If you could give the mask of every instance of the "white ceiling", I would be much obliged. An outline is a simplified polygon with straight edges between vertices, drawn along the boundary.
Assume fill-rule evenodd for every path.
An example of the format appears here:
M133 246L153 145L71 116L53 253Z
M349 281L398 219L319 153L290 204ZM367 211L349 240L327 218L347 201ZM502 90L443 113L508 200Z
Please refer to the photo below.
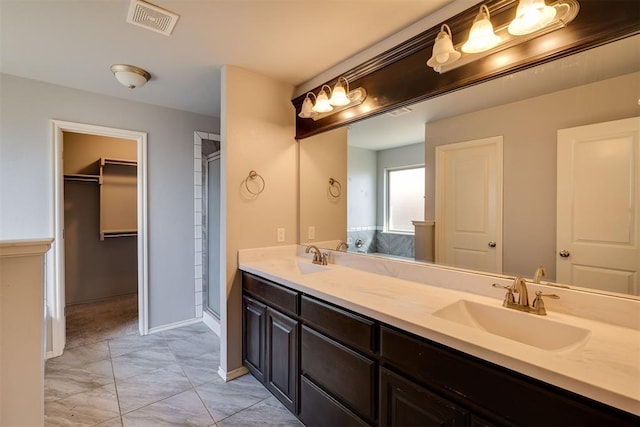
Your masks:
M411 144L423 142L425 137L425 124L436 120L525 99L634 72L640 71L640 35L628 38L497 79L412 105L410 113L395 117L385 114L350 125L348 137L349 145L374 150L381 150Z
M150 2L180 15L177 25L169 37L126 23L130 0L0 0L0 72L93 92L214 116L220 116L220 69L223 64L233 64L294 85L299 85L367 47L399 31L452 1L448 0L155 0ZM125 63L142 67L151 73L152 79L146 86L131 91L117 83L109 68L113 63Z

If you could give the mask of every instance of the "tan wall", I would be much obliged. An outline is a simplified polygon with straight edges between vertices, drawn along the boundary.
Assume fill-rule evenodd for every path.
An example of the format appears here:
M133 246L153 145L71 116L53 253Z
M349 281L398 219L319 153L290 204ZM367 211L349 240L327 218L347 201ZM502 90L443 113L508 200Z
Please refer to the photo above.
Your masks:
M124 160L136 160L137 156L137 146L135 141L125 139L93 135L89 135L72 132L64 132L64 174L97 174L99 171L97 160L101 157Z
M226 299L221 300L221 313L222 319L221 342L227 345L221 349L221 369L227 373L242 367L242 331L241 276L237 268L237 253L240 249L296 243L298 226L297 219L298 192L297 177L297 143L294 138L295 132L295 112L290 100L293 93L293 86L275 81L269 78L235 66L224 66L222 73L222 110L221 127L222 196L223 222L226 215L226 226L221 237L224 243L226 234L226 278L221 282L226 284ZM248 175L253 169L264 178L266 186L262 194L253 198L249 197L242 191L243 181ZM285 242L277 244L277 230L280 226L285 229Z
M346 241L347 219L344 214L347 210L347 126L332 131L324 133L299 141L300 183L300 244L314 243L326 241ZM339 197L334 197L329 194L329 178L337 180L340 184L341 189ZM309 238L308 229L312 225L315 229L315 238ZM332 192L337 195L338 188L334 185ZM336 249L334 244L330 249Z
M637 100L640 89L640 72L615 78L517 102L425 124L427 180L426 194L435 194L435 146L502 135L504 143L503 271L508 274L532 276L538 264L547 267L549 281L555 279L556 209L556 150L557 130L636 116L640 113ZM435 206L433 198L427 198L425 210L426 219L434 219Z
M51 241L0 242L0 426L42 426L44 421L44 254L49 249Z
M137 292L137 239L133 237L119 237L100 240L99 235L100 204L99 195L99 185L94 182L65 181L65 292L67 305L119 295ZM64 174L99 174L98 159L102 157L125 160L137 160L137 142L132 140L82 134L71 132L64 132ZM125 211L122 206L116 203L116 211ZM130 210L135 211L135 198ZM134 174L130 179L137 180Z

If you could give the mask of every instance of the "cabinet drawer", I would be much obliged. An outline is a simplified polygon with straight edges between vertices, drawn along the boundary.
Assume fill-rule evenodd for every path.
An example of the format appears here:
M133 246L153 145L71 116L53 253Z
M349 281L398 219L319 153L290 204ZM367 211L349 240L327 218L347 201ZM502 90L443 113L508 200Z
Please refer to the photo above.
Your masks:
M258 299L274 307L291 314L299 314L298 292L294 291L248 273L243 273L242 278L243 286L243 290Z
M301 398L300 419L307 427L322 426L369 426L363 421L354 414L323 391L306 377L301 376Z
M305 322L310 324L321 331L325 334L345 344L353 347L358 350L372 355L375 351L375 323L363 317L305 296L301 296L301 316Z
M555 425L607 426L637 424L638 417L521 374L428 341L387 327L380 327L380 361L382 365L390 365L422 384L427 384L445 395L454 401L462 399L465 406L490 422L501 424L511 424L548 425L552 419Z
M376 367L375 362L365 357L303 325L302 332L301 359L302 372L365 420L371 422L375 415L375 407L374 398Z

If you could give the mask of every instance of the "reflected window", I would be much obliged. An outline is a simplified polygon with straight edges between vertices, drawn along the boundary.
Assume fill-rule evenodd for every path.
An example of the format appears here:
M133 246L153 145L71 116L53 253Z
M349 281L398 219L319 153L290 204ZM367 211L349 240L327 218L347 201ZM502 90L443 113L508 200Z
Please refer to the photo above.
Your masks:
M424 165L398 169L386 169L386 200L385 231L391 232L414 233L414 227L411 221L424 219L425 171Z

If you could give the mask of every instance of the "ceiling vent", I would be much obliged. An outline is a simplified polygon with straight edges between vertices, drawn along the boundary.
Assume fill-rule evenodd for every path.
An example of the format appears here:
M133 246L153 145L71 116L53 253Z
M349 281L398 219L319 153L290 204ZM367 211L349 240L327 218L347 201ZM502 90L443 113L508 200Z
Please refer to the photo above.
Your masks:
M176 14L142 0L132 0L130 6L127 18L127 22L144 28L156 32L169 36L172 32L180 16Z
M393 117L397 117L402 115L410 113L413 110L407 107L403 107L392 111L388 113L387 114Z

